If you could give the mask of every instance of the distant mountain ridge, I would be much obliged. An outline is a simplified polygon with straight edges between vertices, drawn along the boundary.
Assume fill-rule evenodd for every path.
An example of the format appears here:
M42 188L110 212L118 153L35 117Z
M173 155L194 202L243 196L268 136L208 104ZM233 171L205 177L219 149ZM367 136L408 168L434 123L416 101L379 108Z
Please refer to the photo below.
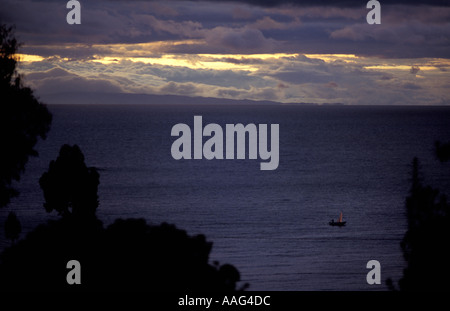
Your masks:
M136 94L130 93L114 93L80 92L66 92L64 93L45 94L40 96L40 99L47 104L156 104L179 105L185 104L192 105L194 104L199 105L223 104L232 105L320 105L315 103L284 103L273 101L242 100L207 97L193 97L177 95ZM344 105L340 103L324 103L321 105Z

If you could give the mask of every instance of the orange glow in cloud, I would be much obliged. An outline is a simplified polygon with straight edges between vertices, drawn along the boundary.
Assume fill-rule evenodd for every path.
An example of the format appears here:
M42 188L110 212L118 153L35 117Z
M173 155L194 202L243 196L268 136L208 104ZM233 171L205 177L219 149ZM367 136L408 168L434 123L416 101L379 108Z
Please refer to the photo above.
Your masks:
M318 59L322 60L327 63L333 62L336 61L342 61L348 63L355 63L357 59L361 59L363 57L359 57L353 54L304 54L304 57L305 56L312 59Z
M17 56L20 62L37 62L41 61L45 59L44 57L38 55L22 54L17 54Z

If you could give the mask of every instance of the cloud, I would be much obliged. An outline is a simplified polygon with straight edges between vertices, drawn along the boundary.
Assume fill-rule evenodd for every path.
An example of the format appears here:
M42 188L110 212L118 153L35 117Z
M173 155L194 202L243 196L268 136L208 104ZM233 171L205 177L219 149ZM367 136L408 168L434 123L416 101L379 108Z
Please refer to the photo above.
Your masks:
M410 73L415 75L416 74L420 71L420 67L416 66L412 66L410 70Z
M235 6L232 10L232 18L238 20L248 20L252 19L253 15L252 10L248 9L250 8L239 6Z
M353 104L421 104L449 102L450 97L447 90L450 48L450 9L448 5L438 7L438 1L398 1L382 2L382 25L368 25L365 20L367 10L361 1L243 1L87 1L82 4L82 25L67 25L65 18L67 11L64 2L45 0L2 0L1 21L16 23L19 40L26 43L20 52L45 57L41 62L21 62L19 69L26 77L27 81L41 93L65 91L82 92L117 92L203 96L243 99L274 100L285 102L341 102Z
M421 86L413 83L407 82L402 85L403 88L411 90L417 90L422 88Z
M211 46L219 48L218 50L225 52L237 52L241 53L256 52L260 53L265 52L271 52L276 45L276 41L271 39L266 38L260 30L251 28L236 28L238 29L223 27L217 27L207 32L205 38L207 44Z
M252 55L231 57L231 55L217 56L188 54L175 56L181 59L185 57L185 61L192 61L193 68L178 66L155 64L123 60L107 64L81 60L67 61L60 59L21 64L21 73L25 73L26 83L36 88L39 94L65 91L86 92L117 92L198 96L237 99L272 100L283 102L341 102L349 104L417 104L442 103L450 100L447 88L449 77L442 69L448 68L450 64L446 59L415 59L413 69L416 65L422 73L420 81L410 73L411 68L411 59L384 59L381 65L379 59L366 57L305 55L287 56ZM251 70L230 69L226 70L207 69L195 69L196 62L218 62L229 63L232 67L237 62L247 65ZM413 91L416 96L409 96ZM377 92L381 88L383 92Z
M279 30L288 29L294 27L300 26L302 24L301 23L298 17L293 20L292 22L286 23L276 21L269 16L266 16L249 25L249 27L255 28L261 30L271 30L275 29Z
M201 96L204 90L198 87L193 83L177 83L172 81L159 88L159 92L163 94L183 95L190 96Z
M157 33L166 33L180 37L185 38L190 38L201 37L202 33L202 25L200 22L188 21L183 21L179 22L172 20L167 20L159 19L151 15L145 15L143 14L138 16L138 20L142 23L149 27Z
M227 52L254 53L272 52L287 53L350 53L360 55L373 55L385 57L447 57L450 52L450 8L447 1L391 1L382 5L382 25L367 25L364 18L368 11L360 1L233 1L167 1L163 3L154 1L88 1L82 4L82 25L67 25L65 18L67 10L61 1L3 0L2 6L9 10L0 10L0 17L4 22L16 24L19 39L27 44L22 49L29 54L34 53L46 57L56 55L73 59L88 59L113 51L99 49L98 44L124 44L161 43L159 52L196 53L223 53ZM198 40L193 44L188 44L186 40Z
M177 10L172 7L169 6L158 2L153 2L149 5L151 5L151 11L157 14L157 15L171 17L179 16L180 14Z
M283 6L287 5L294 6L335 6L348 7L361 6L361 0L343 0L338 2L333 0L271 0L235 0L232 2L240 2L255 5L269 7ZM389 4L399 4L422 5L433 5L448 6L450 5L447 1L439 0L391 0ZM231 2L231 0L223 0L220 2ZM203 0L194 0L197 1L205 1Z
M335 39L346 39L354 41L361 41L365 39L366 38L370 37L370 35L361 30L361 27L367 27L363 24L361 25L353 26L348 26L334 31L330 33L330 38Z
M40 95L45 94L49 94L63 92L97 92L101 90L106 93L124 92L124 91L120 85L111 80L93 77L91 78L82 77L76 74L74 74L60 68L54 68L44 72L29 73L31 74L26 75L26 82L32 87L37 90Z
M383 74L380 78L380 80L389 80L393 79L392 75L388 74Z
M58 67L42 72L35 72L28 74L26 78L29 80L36 80L34 81L44 80L48 78L62 78L66 77L75 76L74 75L65 70Z
M325 85L325 86L330 88L334 88L338 87L338 84L335 82L331 81L326 84Z

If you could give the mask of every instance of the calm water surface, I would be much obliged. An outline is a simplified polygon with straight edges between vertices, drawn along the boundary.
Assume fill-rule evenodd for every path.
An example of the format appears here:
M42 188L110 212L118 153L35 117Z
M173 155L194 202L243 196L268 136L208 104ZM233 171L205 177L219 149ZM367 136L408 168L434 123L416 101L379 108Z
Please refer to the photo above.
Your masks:
M55 214L47 214L42 206L43 196L37 180L48 167L49 161L56 158L62 143L78 144L85 155L87 165L99 168L100 177L98 217L107 225L117 218L143 217L151 224L172 223L191 234L204 233L214 244L210 259L235 265L241 273L242 281L250 283L250 290L386 290L384 282L389 276L398 281L405 265L399 243L406 229L404 200L408 192L410 164L414 155L420 158L425 182L443 190L450 189L450 168L434 159L433 148L435 140L450 141L450 109L442 107L290 106L232 106L80 105L74 106L54 105L49 107L55 118L47 140L38 143L39 158L31 159L19 186L21 196L13 200L9 208L0 210L0 223L4 223L8 210L15 209L26 232L48 219L57 218ZM170 135L172 126L183 122L193 127L194 115L203 115L203 124L218 123L224 127L228 123L280 124L280 164L276 171L263 171L259 169L260 160L174 160L169 150L174 139ZM383 285L369 286L366 282L366 263L373 258L381 262ZM341 210L347 223L345 228L330 227L327 222L336 218ZM8 245L1 232L0 247Z

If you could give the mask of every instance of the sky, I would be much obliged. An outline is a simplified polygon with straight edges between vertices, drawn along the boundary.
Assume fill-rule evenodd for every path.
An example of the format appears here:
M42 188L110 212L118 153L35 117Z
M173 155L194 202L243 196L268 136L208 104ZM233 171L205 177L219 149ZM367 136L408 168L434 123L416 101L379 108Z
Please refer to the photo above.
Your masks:
M69 25L66 21L67 10L65 0L0 0L0 23L15 24L15 35L21 43L19 71L25 80L45 102L46 96L58 93L88 93L92 95L104 93L126 93L195 96L234 99L267 100L285 103L333 103L373 105L450 105L450 0L412 1L401 0L381 1L381 25L368 25L366 16L370 10L366 8L367 1L360 0L334 1L323 0L305 1L273 0L259 1L253 0L217 1L81 0L81 25Z

